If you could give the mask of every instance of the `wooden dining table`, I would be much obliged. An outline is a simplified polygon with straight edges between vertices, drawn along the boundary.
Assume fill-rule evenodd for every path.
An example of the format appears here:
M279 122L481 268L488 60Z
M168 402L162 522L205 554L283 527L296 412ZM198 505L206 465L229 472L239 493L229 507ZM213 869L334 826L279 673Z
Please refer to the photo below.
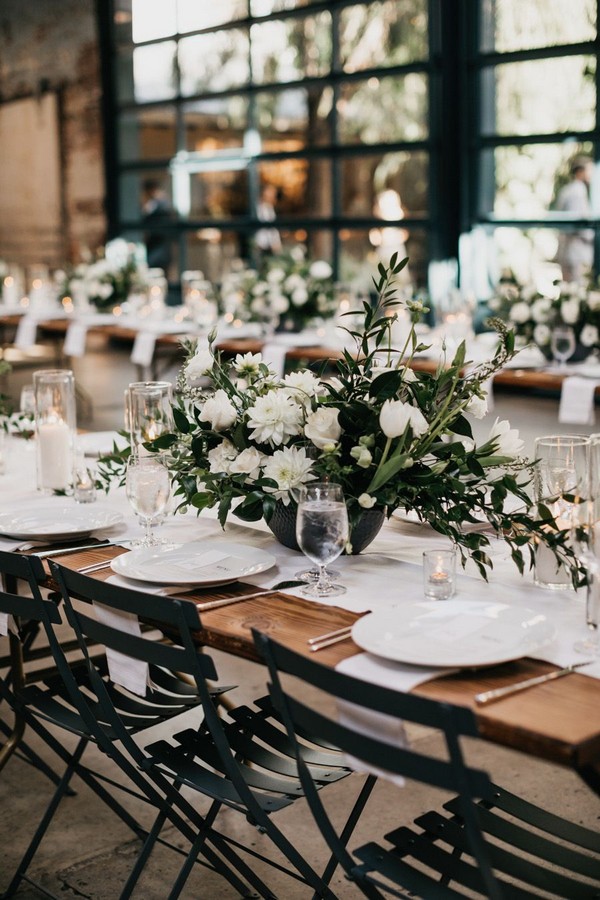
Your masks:
M573 769L600 796L600 680L577 673L539 685L484 706L478 706L474 698L479 692L516 683L524 679L553 671L558 667L534 659L524 658L500 665L448 674L421 684L411 690L422 696L471 708L475 713L481 736L489 741ZM266 632L276 640L330 667L362 651L350 638L311 655L308 639L353 623L361 615L335 606L325 605L287 593L266 591L262 596L204 611L203 604L260 591L255 585L239 583L219 588L182 590L174 586L169 591L174 596L197 604L203 628L196 636L199 644L260 663L252 637L252 628ZM123 548L99 546L93 549L56 558L62 565L75 569L95 562L108 561L127 551ZM89 576L101 581L114 573L107 567Z

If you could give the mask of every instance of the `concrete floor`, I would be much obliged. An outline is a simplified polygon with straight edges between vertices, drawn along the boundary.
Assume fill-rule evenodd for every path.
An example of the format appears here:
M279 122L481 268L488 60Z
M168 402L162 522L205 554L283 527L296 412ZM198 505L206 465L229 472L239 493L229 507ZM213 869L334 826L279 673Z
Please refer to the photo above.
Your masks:
M139 846L122 824L93 797L86 787L77 785L77 796L66 798L31 868L31 875L61 897L115 900ZM497 782L550 809L597 830L600 818L600 803L573 773L479 741L468 749L473 760L490 772ZM0 776L0 893L6 885L50 794L50 784L44 776L18 758L13 758ZM108 358L102 344L94 345L84 360L74 362L77 379L93 398L94 419L88 426L98 430L122 427L123 390L136 376L125 349L114 349ZM412 784L400 789L380 781L363 816L352 846L381 837L388 829L410 821L422 811L439 805L442 795ZM497 396L494 414L508 419L522 431L530 452L536 435L568 430L557 426L557 401L553 398L524 398L506 394ZM316 868L324 864L327 854L302 801L276 817ZM142 900L165 900L180 862L173 852L159 847L153 855L134 897ZM216 654L222 680L244 686L236 694L236 699L257 697L265 692L265 672L259 665ZM238 896L222 879L197 866L182 896L187 900L211 900ZM356 775L327 790L328 804L341 819L362 779ZM268 843L238 813L225 812L226 829L240 838L263 848ZM302 900L312 893L295 882L276 873L267 878L280 900ZM342 900L352 900L360 895L338 872L331 886ZM437 738L421 728L411 734L413 742L424 751L436 748ZM29 372L10 375L9 387L16 397ZM25 900L34 900L43 894L24 884L16 896ZM111 764L93 749L89 751L98 771L107 771ZM51 754L32 740L42 756L52 763ZM167 830L176 844L183 845L177 834ZM485 433L491 421L477 424Z

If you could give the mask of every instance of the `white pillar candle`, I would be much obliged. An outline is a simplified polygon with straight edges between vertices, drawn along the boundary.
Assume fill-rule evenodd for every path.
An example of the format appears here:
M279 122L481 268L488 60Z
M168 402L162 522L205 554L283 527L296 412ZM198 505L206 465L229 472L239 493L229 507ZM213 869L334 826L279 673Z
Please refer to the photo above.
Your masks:
M71 430L65 421L40 423L37 433L39 468L39 489L64 490L71 486L73 465L71 439Z

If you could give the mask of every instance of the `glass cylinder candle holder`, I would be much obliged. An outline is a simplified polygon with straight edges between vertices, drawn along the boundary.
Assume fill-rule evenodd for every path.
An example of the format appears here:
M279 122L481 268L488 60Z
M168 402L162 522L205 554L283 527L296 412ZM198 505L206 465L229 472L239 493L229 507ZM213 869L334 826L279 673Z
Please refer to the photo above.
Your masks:
M424 594L426 598L436 600L448 600L454 595L456 587L456 560L457 554L454 548L446 549L432 549L423 553L423 564Z
M174 428L172 405L173 400L171 382L132 382L126 392L125 405L125 417L126 427L129 431L132 450L138 453L143 444L154 440L163 434L172 432Z
M35 419L37 462L37 489L43 491L70 491L73 483L74 452L76 432L75 384L72 370L40 370L33 373L33 379L35 394Z
M549 509L559 528L571 531L573 522L574 503L579 506L588 501L590 495L589 472L590 439L584 435L566 434L543 436L535 440L535 460L534 493L536 503ZM535 552L535 582L538 586L553 590L567 590L573 587L568 569L558 561L554 553L544 543L538 543Z

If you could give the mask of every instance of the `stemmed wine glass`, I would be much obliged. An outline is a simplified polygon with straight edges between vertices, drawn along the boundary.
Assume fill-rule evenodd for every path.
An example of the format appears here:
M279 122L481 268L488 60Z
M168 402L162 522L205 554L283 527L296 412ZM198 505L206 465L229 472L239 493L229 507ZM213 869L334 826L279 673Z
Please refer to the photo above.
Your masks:
M127 497L134 511L145 528L145 534L137 546L142 547L156 546L162 542L152 533L152 527L161 520L166 510L170 494L170 476L164 457L160 454L134 454L130 456L127 464L126 479L126 491Z
M555 327L552 331L551 340L551 348L553 357L558 363L560 369L566 369L566 361L575 353L576 345L575 334L573 328L563 325Z
M343 585L332 583L325 566L340 556L348 540L349 530L347 510L340 485L325 483L315 483L306 486L301 493L298 504L296 528L296 535L299 546L305 555L319 567L317 580L308 584L302 591L306 596L317 598L325 598L345 593L346 589Z
M588 630L588 635L574 644L575 651L591 658L600 658L600 633L599 629L600 607L600 523L594 519L593 502L587 503L579 502L573 504L572 513L571 546L580 564L586 569L588 581L586 596L586 623Z

